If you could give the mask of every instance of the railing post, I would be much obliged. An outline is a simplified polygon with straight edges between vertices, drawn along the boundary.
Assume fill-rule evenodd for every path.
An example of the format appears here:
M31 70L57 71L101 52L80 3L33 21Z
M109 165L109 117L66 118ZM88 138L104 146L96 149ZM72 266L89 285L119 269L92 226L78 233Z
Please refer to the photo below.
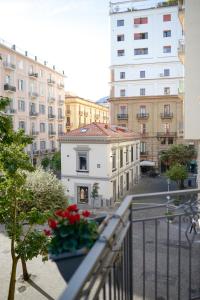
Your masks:
M133 224L132 219L133 215L132 208L132 201L129 208L130 210L129 219L130 223L129 236L129 271L130 277L129 275L130 280L129 287L129 299L132 300L134 295L133 294L133 227L132 229Z

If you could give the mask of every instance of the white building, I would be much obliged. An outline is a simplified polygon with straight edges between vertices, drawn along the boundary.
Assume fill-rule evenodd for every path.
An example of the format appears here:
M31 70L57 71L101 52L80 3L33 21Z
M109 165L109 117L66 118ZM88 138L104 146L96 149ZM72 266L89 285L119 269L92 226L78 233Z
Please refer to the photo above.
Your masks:
M177 1L170 2L170 4L160 2L156 5L152 5L152 1L125 1L123 2L110 3L111 40L111 92L110 97L119 97L173 95L178 95L179 82L183 77L183 67L179 60L177 51L178 45L182 38L182 30L178 16L178 8Z
M111 126L101 123L92 123L84 127L73 130L67 133L60 139L61 145L61 176L63 184L66 188L66 192L69 197L74 203L83 204L87 204L91 206L110 205L122 198L133 189L139 178L139 141L137 136L125 128L115 126ZM98 203L94 204L91 195L94 183L98 183L99 189Z

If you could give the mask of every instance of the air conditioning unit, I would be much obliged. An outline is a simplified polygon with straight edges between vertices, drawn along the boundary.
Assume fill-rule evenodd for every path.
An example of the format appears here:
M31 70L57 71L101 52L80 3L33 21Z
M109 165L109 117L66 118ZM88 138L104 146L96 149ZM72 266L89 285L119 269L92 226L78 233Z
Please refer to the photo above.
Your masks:
M164 77L164 74L162 73L159 74L160 77Z

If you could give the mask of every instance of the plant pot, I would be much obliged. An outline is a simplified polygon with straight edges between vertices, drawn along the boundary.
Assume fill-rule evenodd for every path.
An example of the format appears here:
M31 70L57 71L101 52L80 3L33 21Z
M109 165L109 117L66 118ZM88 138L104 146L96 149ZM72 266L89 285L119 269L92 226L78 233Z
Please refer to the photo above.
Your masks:
M83 260L87 254L87 252L88 252L86 248L81 248L83 249L80 249L75 252L69 253L65 253L58 255L50 255L50 259L56 263L58 269L64 280L68 283L71 278Z

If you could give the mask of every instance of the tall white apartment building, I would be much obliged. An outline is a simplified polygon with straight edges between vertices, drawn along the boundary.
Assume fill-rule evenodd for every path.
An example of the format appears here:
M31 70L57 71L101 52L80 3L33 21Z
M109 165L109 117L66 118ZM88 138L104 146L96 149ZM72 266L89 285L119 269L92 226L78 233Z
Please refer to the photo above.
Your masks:
M10 45L0 39L0 96L10 97L11 101L10 105L5 112L12 116L13 121L14 131L20 128L24 129L25 133L31 135L34 139L32 145L28 146L27 150L31 157L34 164L45 155L55 152L59 148L58 140L58 136L63 134L65 128L64 107L65 94L64 89L64 72L61 73L56 71L55 67L51 68L48 66L46 62L40 63L36 56L32 58L27 51L23 52L14 45Z
M180 94L183 81L184 69L178 57L178 48L183 37L182 29L178 15L178 0L164 1L135 1L110 2L110 8L111 40L111 64L110 69L111 73L110 92L110 114L111 124L114 124L127 127L133 131L140 134L140 156L141 160L153 162L156 167L161 168L159 160L161 153L167 150L173 144L182 143L183 139L183 100Z
M179 60L177 51L179 40L182 40L182 30L178 16L178 5L167 5L160 3L154 6L150 5L148 0L142 2L130 1L118 2L114 4L111 3L110 11L111 31L111 97L151 96L166 95L178 95L179 82L183 77L183 67ZM172 4L177 4L175 0Z

